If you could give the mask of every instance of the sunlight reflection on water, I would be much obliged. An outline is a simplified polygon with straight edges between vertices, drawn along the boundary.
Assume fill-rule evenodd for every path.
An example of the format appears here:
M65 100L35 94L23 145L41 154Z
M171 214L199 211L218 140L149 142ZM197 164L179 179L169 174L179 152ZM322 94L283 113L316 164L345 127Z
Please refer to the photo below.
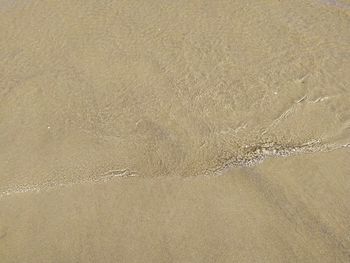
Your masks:
M324 4L332 6L343 9L350 10L350 4L342 3L336 0L320 0L320 2L322 2Z

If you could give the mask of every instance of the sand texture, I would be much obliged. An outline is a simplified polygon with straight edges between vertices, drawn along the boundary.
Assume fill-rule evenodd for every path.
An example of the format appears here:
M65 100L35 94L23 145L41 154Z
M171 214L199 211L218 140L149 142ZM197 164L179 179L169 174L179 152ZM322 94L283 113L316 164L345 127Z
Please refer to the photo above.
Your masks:
M157 0L136 1L132 0L75 1L69 0L0 0L0 262L291 262L350 262L350 0L255 0L251 1Z

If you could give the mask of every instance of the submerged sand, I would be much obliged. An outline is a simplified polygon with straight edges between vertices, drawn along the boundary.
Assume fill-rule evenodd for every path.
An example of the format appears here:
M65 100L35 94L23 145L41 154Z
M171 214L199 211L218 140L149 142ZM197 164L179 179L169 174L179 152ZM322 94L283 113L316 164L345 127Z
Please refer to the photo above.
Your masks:
M329 0L263 1L48 1L0 0L0 260L4 262L350 262L350 209L349 205L350 145L350 2Z

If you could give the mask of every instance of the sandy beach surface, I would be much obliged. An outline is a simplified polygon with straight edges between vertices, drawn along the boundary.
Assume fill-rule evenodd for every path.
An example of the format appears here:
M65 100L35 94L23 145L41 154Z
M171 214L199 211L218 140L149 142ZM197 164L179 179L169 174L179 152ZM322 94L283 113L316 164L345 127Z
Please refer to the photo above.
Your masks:
M319 0L219 1L190 0L182 1L152 0L142 1L0 0L0 262L305 262L350 262L350 0Z

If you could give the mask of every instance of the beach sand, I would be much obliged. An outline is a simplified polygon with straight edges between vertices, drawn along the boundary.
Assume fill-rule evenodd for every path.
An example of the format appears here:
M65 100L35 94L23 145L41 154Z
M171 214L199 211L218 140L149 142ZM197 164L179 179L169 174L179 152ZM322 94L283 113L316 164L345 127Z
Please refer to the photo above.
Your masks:
M287 0L255 1L91 1L74 1L0 0L0 262L350 262L350 256L350 61L350 1Z

